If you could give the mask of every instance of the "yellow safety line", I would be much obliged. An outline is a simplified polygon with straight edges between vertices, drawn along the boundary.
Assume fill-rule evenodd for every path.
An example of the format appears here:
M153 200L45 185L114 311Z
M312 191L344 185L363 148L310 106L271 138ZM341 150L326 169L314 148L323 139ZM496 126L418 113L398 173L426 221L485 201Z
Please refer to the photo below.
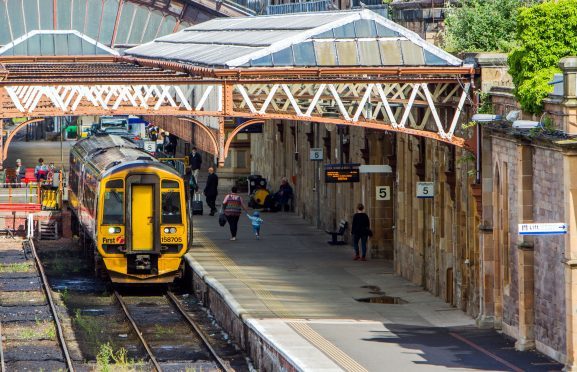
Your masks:
M199 245L206 249L230 274L250 288L268 309L279 318L290 318L294 319L298 317L293 313L287 310L281 302L269 291L262 286L258 281L247 276L241 268L229 257L210 239L204 233L196 232L195 238ZM314 346L346 370L353 372L369 372L367 370L348 355L338 348L315 331L307 324L300 322L291 322L287 324Z
M291 322L287 324L308 341L313 345L346 370L353 372L368 372L368 370L366 369L344 352L314 330L307 324L300 322Z

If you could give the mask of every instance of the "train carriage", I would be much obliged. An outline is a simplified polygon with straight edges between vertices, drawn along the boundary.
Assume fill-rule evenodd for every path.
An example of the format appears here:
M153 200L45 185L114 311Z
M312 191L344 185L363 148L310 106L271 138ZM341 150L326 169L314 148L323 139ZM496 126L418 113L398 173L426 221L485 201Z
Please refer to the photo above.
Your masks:
M69 203L75 218L75 227L85 247L94 250L95 267L105 269L114 283L169 283L182 274L183 265L182 256L187 252L191 242L191 228L185 193L185 184L181 176L172 168L160 162L131 142L121 137L103 134L94 136L80 141L72 148L70 156Z

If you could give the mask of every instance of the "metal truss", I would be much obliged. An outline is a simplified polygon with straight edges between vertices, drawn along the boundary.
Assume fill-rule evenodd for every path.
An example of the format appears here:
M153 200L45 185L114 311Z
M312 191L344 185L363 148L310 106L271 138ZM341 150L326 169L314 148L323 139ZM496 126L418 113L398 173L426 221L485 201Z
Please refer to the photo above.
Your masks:
M350 82L321 83L305 82L267 83L206 83L182 85L143 84L139 85L58 85L4 86L3 117L40 117L44 116L126 114L233 117L243 117L263 119L284 119L346 125L403 132L424 136L462 146L463 140L455 135L470 89L470 84L454 80L449 82L410 82L406 83Z

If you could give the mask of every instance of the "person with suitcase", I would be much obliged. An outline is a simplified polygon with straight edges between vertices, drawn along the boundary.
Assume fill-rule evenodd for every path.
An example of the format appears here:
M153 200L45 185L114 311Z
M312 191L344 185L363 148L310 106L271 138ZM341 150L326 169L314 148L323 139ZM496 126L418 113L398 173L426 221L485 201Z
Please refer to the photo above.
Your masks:
M200 198L200 194L197 194L198 189L198 185L194 176L190 168L187 168L185 176L185 181L187 182L189 191L188 194L191 201L192 215L203 215L203 204Z

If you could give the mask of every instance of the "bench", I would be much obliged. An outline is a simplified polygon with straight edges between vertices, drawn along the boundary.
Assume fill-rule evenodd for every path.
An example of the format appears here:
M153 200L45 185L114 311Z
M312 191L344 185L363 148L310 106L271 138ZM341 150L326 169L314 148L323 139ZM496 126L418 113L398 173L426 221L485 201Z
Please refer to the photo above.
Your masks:
M337 231L330 231L326 230L326 234L327 233L332 236L332 240L328 241L329 244L334 245L343 245L347 243L344 241L344 237L345 231L346 231L348 226L348 222L344 220L340 220ZM338 240L339 235L341 238L341 240Z

